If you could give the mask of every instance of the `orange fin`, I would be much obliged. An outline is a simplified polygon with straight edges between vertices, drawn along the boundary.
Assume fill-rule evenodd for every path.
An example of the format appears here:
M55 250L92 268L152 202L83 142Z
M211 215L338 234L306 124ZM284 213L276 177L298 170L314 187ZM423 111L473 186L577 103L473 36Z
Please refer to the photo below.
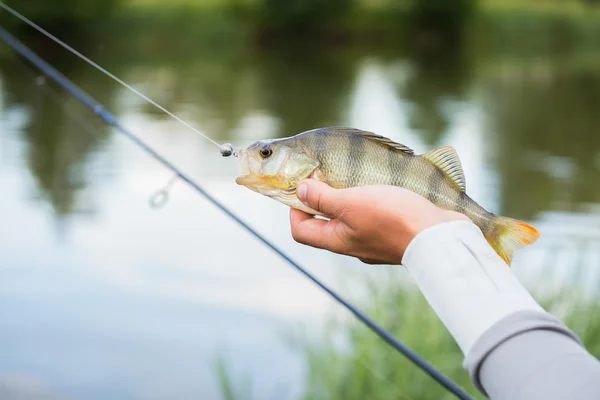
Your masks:
M527 245L534 243L540 236L536 228L522 221L504 217L498 217L496 224L496 228L493 236L486 238L488 242L505 262L510 266L515 251Z

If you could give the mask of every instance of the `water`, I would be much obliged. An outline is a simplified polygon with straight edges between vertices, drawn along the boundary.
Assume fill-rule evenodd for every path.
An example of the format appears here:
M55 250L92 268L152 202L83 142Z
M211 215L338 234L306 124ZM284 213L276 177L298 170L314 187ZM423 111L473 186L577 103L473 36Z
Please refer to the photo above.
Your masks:
M181 182L174 184L168 205L157 211L148 206L149 196L167 183L171 175L141 151L0 46L0 317L1 325L0 392L3 398L62 398L111 399L218 398L219 388L214 366L218 355L224 356L237 382L250 378L255 398L293 399L301 395L305 372L303 355L286 343L285 336L300 329L318 333L327 315L346 316L346 312ZM399 49L350 46L283 49L200 48L195 52L171 49L163 44L111 36L107 31L102 40L62 37L87 55L216 140L242 147L258 139L286 136L323 125L349 125L386 135L421 152L448 144L456 147L465 168L469 194L492 211L533 222L543 233L538 244L519 253L513 268L533 291L542 292L581 284L592 294L598 286L598 242L600 238L600 138L600 72L596 53L584 51L543 52L533 55L461 51L430 57ZM404 278L403 269L364 266L355 260L300 246L290 238L286 207L235 184L236 162L220 157L218 149L56 46L36 37L26 42L105 105L123 122L275 243L348 297L360 296L362 278L393 275Z

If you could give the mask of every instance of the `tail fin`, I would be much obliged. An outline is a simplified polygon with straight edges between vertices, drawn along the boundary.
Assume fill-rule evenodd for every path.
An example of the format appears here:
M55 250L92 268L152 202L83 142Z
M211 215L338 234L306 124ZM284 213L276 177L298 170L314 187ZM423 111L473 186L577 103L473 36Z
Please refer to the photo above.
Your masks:
M525 246L533 243L538 239L540 235L537 229L526 223L518 220L504 217L498 217L496 224L496 228L491 236L486 238L488 242L505 262L510 266L515 251Z

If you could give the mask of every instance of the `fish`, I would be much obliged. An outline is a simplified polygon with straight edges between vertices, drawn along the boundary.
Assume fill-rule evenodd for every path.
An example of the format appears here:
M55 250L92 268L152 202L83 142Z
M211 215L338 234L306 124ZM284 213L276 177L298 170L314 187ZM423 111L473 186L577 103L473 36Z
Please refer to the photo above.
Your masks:
M417 156L411 148L381 135L355 128L333 126L313 129L288 138L261 140L237 152L242 174L236 178L236 183L293 208L315 215L323 215L301 202L296 195L297 186L304 180L310 178L322 181L337 189L371 185L392 185L407 189L420 195L443 209L459 212L470 218L473 223L479 227L488 243L509 266L516 250L535 242L540 235L536 228L522 221L494 214L486 210L466 193L466 183L463 168L456 150L451 146L445 146Z

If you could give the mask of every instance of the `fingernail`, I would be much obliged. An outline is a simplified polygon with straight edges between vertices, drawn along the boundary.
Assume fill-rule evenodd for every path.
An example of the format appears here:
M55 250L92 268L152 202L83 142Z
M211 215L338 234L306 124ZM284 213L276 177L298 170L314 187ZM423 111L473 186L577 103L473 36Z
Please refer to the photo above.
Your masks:
M307 185L305 184L301 184L297 189L297 196L300 201L304 203L306 203L307 193Z

